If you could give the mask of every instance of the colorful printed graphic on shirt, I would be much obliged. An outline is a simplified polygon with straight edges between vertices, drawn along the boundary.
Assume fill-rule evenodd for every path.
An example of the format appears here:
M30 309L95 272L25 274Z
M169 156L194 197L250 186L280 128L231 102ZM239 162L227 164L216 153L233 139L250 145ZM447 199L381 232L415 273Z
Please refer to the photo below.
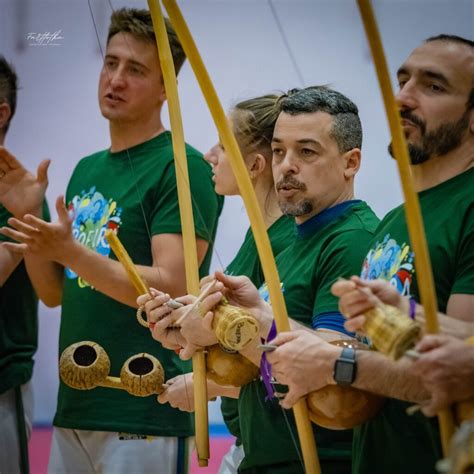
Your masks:
M403 296L409 296L414 272L414 254L407 243L399 244L387 234L382 242L377 242L374 249L370 250L365 259L361 273L361 278L370 280L379 278L390 282Z
M266 302L270 304L270 298L268 286L266 282L264 282L258 290L260 297ZM285 289L284 290L284 285L281 281L280 286L282 293L284 293Z
M73 217L72 230L74 238L82 244L104 256L108 256L110 252L110 247L104 236L106 229L118 229L121 224L121 215L122 211L112 199L107 199L93 187L87 192L83 191L80 196L74 196L68 206L68 213ZM71 279L78 279L78 285L81 287L89 287L90 285L70 269L66 269L66 276Z

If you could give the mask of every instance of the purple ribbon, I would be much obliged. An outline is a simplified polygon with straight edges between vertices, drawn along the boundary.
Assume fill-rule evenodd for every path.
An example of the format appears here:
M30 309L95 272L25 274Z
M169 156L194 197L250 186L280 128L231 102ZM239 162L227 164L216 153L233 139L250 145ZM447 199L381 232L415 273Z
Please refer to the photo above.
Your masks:
M260 371L263 383L265 387L267 394L265 398L266 402L270 400L275 397L274 396L275 391L271 382L272 378L272 367L268 360L265 352L264 351L261 358L260 367ZM272 323L271 328L267 337L267 341L271 341L276 337L277 333L275 319Z

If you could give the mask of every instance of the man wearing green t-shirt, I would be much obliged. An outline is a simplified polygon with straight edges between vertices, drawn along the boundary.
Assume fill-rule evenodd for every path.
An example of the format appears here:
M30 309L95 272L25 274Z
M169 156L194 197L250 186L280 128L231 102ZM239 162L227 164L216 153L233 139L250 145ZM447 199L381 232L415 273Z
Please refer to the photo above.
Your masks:
M49 225L31 215L11 223L18 230L4 232L20 242L15 249L25 251L26 262L32 267L39 296L49 305L62 304L59 352L74 342L92 340L103 346L111 361L111 375L118 375L125 360L135 353L147 352L160 359L167 379L190 371L189 364L181 361L173 352L164 349L135 321L136 293L123 268L110 253L110 248L104 237L105 229L114 229L148 284L176 296L185 293L184 259L171 136L162 126L161 111L166 98L150 14L146 10L122 9L112 13L104 62L99 81L99 104L103 116L109 120L111 147L82 159L76 167L67 187L65 205L61 196L57 202L58 222ZM191 415L157 403L155 397L135 398L124 391L99 388L89 391L74 390L60 383L49 472L77 472L78 466L89 472L186 472L187 438L194 434ZM214 193L210 167L199 152L187 144L186 148L193 201L198 254L201 276L207 274L211 256L211 242L214 237L223 200ZM169 22L167 28L176 70L180 69L186 57Z
M474 42L455 36L441 35L427 40L411 54L398 71L400 89L397 99L413 166L413 174L419 197L433 270L439 310L454 318L473 321L474 293L474 178L473 160L474 140ZM353 474L368 474L373 472L423 474L436 473L435 464L441 455L436 421L425 418L419 413L409 417L405 411L408 404L399 400L422 403L429 399L429 393L411 367L411 361L403 359L395 364L379 353L357 353L357 374L352 386L390 397L378 415L354 431ZM408 234L402 205L390 212L380 224L363 263L362 277L368 279L380 278L391 282L401 294L419 302L419 292L414 263L415 259ZM333 382L331 375L337 355L331 346L303 333L279 336L276 341L281 347L269 358L279 365L279 376L298 397ZM335 283L333 292L341 297L340 309L349 316L357 316L367 309L359 300L364 300L367 294L356 290L354 281ZM423 312L413 304L406 304L412 316L424 325ZM305 359L299 362L297 371L289 359L297 351L305 354ZM452 328L448 318L440 319L442 328Z
M0 472L28 472L28 450L27 441L31 432L33 417L33 397L31 380L34 361L33 357L37 348L38 327L37 312L38 301L21 254L16 253L0 244L0 415L2 429L0 431ZM16 109L18 79L13 66L8 63L4 57L0 55L0 157L8 159L11 155L4 147L5 138ZM7 226L8 219L14 215L21 218L27 210L24 202L13 202L8 195L8 187L2 180L7 172L0 166L0 226ZM39 166L38 177L39 192L42 196L47 185L46 171L50 161L45 161ZM42 208L43 217L49 220L49 212L45 201ZM8 241L6 237L0 234L0 242ZM22 178L36 180L31 174Z
M293 328L301 328L329 341L350 337L343 329L343 318L338 309L338 301L330 292L331 285L341 276L349 275L358 268L378 223L377 218L365 202L354 199L354 178L360 166L362 131L357 108L348 98L337 92L323 87L312 87L302 90L292 90L278 102L281 112L276 123L272 143L273 156L272 163L280 209L286 214L295 218L297 235L290 244L276 259L285 300ZM265 378L241 387L239 397L239 424L245 456L239 467L241 473L291 474L304 472L294 419L291 413L286 414L273 397L267 398ZM273 319L270 307L264 302L269 295L264 284L258 292L247 277L235 277L217 273L215 277L225 284L230 292L225 294L232 303L250 308L259 320L261 337L267 339L271 333ZM323 472L327 474L344 474L350 471L352 431L332 431L314 426L314 430ZM198 315L190 315L182 323L182 334L190 344L202 345L213 337L212 333L206 332ZM263 352L254 344L240 352L259 366ZM219 290L201 303L201 312L218 302L223 295ZM164 323L160 320L155 327L155 337ZM176 317L184 310L175 310Z

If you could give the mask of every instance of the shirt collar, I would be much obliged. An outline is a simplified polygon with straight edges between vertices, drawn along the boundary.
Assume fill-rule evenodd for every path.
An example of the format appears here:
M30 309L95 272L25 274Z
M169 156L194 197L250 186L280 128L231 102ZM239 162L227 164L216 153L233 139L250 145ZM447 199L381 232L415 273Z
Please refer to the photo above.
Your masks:
M362 202L361 200L348 200L326 209L312 217L300 225L296 225L297 235L303 238L311 236L320 229L324 227L338 219L354 206Z

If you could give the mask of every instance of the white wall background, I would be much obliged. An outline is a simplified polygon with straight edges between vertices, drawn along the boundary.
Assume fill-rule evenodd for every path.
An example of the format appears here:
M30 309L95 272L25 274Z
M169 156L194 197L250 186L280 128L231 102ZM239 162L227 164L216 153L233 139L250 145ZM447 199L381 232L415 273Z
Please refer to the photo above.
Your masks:
M0 0L0 52L15 64L21 82L18 109L7 138L7 147L32 170L45 157L52 158L48 196L50 204L63 192L73 168L81 157L109 145L107 122L101 117L97 103L97 83L102 60L87 0ZM272 0L275 10L306 85L327 84L348 95L359 107L364 129L363 164L356 187L358 197L367 200L381 217L402 200L395 166L387 154L388 130L377 82L355 0ZM224 106L228 107L235 101L279 89L284 90L301 85L267 0L181 0L180 4ZM373 0L392 76L411 50L427 37L441 33L457 34L472 39L474 31L474 0ZM51 310L41 306L40 311L40 339L33 381L36 394L36 422L49 423L54 413L58 380L57 371L57 343L60 309ZM190 67L186 63L180 75L179 84L187 141L204 152L216 141L216 132ZM219 268L229 262L239 246L247 226L247 217L239 198L227 199L215 247L214 267ZM90 0L100 39L104 45L111 6L107 0ZM27 38L28 33L58 32L63 37L57 46L32 46ZM111 0L114 8L124 5L146 7L146 0ZM218 404L211 407L211 422L220 422Z

